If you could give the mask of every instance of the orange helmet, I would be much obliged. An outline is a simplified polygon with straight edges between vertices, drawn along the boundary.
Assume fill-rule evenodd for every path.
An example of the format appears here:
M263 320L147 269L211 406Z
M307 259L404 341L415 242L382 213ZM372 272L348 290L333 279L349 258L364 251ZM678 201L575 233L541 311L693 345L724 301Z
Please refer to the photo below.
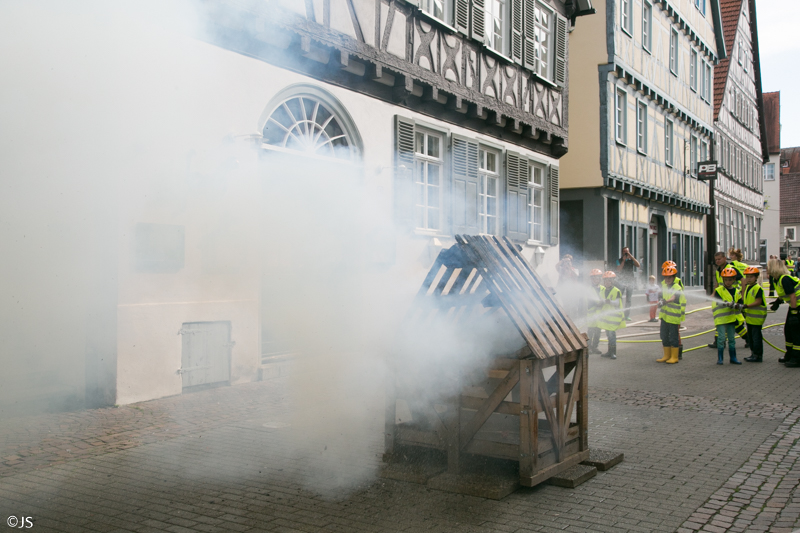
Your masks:
M677 275L677 270L674 266L666 265L668 266L664 266L662 271L662 275L666 277L670 276L674 276Z
M597 268L593 269L592 269L590 273L590 276L602 276L603 274L603 272L599 269L595 269Z
M760 274L760 271L758 267L753 266L749 266L744 270L744 274L747 275L753 274L756 275Z
M737 275L736 270L730 267L725 267L721 272L721 277L734 277Z
M614 272L610 271L607 271L602 275L603 279L612 279L616 278L616 274Z
M674 261L668 260L662 264L662 269L664 269L668 267L672 267L677 269L677 265Z

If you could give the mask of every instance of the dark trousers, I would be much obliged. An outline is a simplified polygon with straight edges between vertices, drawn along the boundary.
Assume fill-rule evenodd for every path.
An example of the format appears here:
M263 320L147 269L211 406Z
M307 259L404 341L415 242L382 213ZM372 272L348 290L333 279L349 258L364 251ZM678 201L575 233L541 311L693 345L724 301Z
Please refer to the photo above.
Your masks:
M617 336L615 331L606 330L606 334L608 339L608 354L612 354L616 355L617 341Z
M787 360L794 359L800 357L800 314L792 313L792 309L789 309L786 319L784 329L786 352L786 356Z
M669 323L662 319L660 325L660 334L663 347L679 347L680 343L679 332L680 324L675 324Z
M747 324L746 340L750 347L752 354L757 357L763 357L763 346L762 325Z

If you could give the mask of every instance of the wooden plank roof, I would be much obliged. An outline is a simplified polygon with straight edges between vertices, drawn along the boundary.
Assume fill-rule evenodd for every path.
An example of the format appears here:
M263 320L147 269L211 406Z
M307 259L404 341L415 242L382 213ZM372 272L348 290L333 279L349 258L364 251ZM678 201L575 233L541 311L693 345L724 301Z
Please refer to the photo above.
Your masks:
M490 236L475 236L457 235L455 245L441 251L418 293L415 307L432 308L457 316L470 314L473 307L503 309L529 349L521 350L514 355L520 358L534 357L544 359L587 348L586 339L563 310L555 298L514 244L507 239Z

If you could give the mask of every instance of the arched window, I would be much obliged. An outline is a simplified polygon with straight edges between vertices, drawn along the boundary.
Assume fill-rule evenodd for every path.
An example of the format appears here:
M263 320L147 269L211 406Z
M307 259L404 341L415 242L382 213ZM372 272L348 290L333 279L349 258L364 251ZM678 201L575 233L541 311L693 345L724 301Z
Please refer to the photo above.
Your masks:
M276 97L268 108L268 115L262 129L263 143L267 147L284 151L295 152L309 156L349 161L356 161L360 156L360 139L345 110L335 99L320 89L310 86L289 87Z

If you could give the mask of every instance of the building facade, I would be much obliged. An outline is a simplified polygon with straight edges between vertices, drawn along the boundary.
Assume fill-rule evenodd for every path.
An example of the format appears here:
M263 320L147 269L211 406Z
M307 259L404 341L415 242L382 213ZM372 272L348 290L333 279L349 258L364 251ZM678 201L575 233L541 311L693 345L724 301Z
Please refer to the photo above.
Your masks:
M796 259L800 256L800 236L798 232L800 228L800 147L781 149L780 204L780 231L779 235L781 238L779 252Z
M779 256L780 247L783 242L783 234L780 228L780 201L781 159L780 136L781 129L780 118L780 92L763 93L765 122L769 155L769 161L763 165L763 179L764 213L761 229L761 251L759 259L759 263L765 263L771 255Z
M715 84L715 154L719 170L715 185L715 210L717 250L741 249L745 260L753 262L760 260L760 233L764 212L763 166L769 159L761 83L755 0L721 0L723 27L728 55L718 66Z
M704 217L709 211L709 185L696 177L696 162L707 159L713 142L713 94L715 65L725 55L718 0L683 0L676 2L640 0L606 0L596 4L599 16L588 18L585 26L572 39L570 118L572 118L571 152L563 158L561 203L562 247L583 258L587 267L613 268L623 246L628 246L642 264L641 275L656 274L664 260L671 259L677 262L680 276L689 286L703 283Z
M466 1L458 0L271 0L244 2L221 0L201 3L202 12L178 15L175 27L197 20L197 27L174 29L167 24L139 33L139 54L112 79L121 86L90 99L77 89L74 105L91 111L98 101L110 101L108 117L131 126L120 130L112 147L129 146L139 156L120 155L125 177L112 185L103 175L82 172L98 182L96 197L106 206L95 247L104 260L94 262L104 290L76 288L70 299L85 306L95 321L91 336L79 325L68 335L27 345L28 360L40 358L44 367L70 369L45 390L29 385L30 365L15 366L0 402L54 398L49 404L94 405L124 404L176 394L192 388L250 381L281 371L282 361L294 350L314 351L325 337L346 345L341 332L369 330L342 311L347 301L368 301L365 278L410 296L375 308L405 309L440 249L453 243L455 234L491 234L512 239L539 269L552 270L559 257L559 160L568 150L568 44L578 8L561 0ZM2 330L21 344L39 321L33 314L23 328L18 316ZM22 300L37 293L37 279L15 273ZM21 70L14 79L21 94L40 87ZM298 331L298 322L313 324L314 336ZM64 86L63 78L53 78L47 87ZM139 128L145 117L159 128ZM92 31L82 18L74 26ZM64 54L84 54L65 45ZM50 187L29 193L48 196ZM143 78L149 87L134 92ZM107 146L109 135L94 145Z

